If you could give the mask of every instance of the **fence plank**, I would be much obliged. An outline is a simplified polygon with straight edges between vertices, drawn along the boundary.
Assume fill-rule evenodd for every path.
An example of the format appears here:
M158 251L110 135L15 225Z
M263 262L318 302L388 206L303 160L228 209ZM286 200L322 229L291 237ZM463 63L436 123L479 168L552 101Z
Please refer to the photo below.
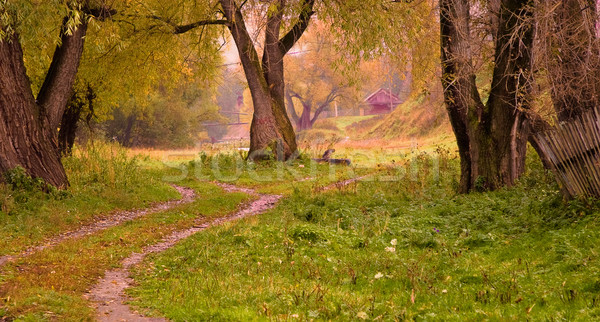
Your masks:
M578 196L583 197L595 197L600 198L600 108L596 108L569 122L562 122L545 132L536 134L541 149L549 161L559 183L564 187L564 191L569 198Z

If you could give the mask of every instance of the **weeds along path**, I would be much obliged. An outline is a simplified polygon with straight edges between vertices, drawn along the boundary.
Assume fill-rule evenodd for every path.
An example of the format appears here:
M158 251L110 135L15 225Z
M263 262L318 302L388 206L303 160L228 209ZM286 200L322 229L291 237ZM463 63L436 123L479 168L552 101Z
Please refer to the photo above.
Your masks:
M122 267L106 272L104 277L94 286L86 296L97 305L96 316L99 321L166 321L166 319L145 317L132 309L126 304L127 298L123 291L134 282L129 275L129 268L140 263L147 255L164 251L172 247L178 242L198 232L217 225L262 213L274 207L281 197L280 195L260 195L255 190L222 183L215 183L228 192L240 192L259 197L256 200L244 206L234 214L216 219L209 222L200 222L191 228L174 232L159 243L145 247L141 253L134 253L122 261Z
M180 241L208 228L247 217L259 214L273 208L282 197L281 195L258 194L255 190L224 183L214 182L227 192L239 192L260 197L231 215L215 219L207 223L203 222L184 230L174 232L159 243L145 247L140 253L134 253L122 261L122 268L107 271L104 276L89 292L85 297L94 302L96 306L96 318L100 321L168 321L163 318L146 317L134 310L126 303L128 299L124 291L132 285L133 281L129 274L129 269L138 264L149 254L162 252L174 246ZM367 175L333 183L320 189L322 193L336 188L340 189L371 176Z
M157 203L150 207L146 208L128 211L118 211L104 218L101 218L89 224L83 226L75 230L63 233L47 240L41 245L31 247L19 254L15 255L10 255L0 256L0 267L13 259L26 257L36 252L53 247L68 239L79 238L86 236L143 216L168 210L177 206L189 203L194 201L196 195L193 189L175 185L171 185L181 194L181 199Z

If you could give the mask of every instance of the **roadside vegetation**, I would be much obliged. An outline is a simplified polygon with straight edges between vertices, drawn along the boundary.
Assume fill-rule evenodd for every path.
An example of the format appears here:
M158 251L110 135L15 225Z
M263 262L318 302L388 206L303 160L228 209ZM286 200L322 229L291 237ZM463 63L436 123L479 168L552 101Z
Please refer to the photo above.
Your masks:
M600 265L598 261L600 199L600 65L599 2L584 0L409 1L351 0L210 0L204 1L0 0L0 263L0 321L74 321L104 318L103 312L116 312L113 321L143 313L175 320L600 320Z
M67 240L54 247L39 251L27 257L17 258L0 268L0 318L12 320L93 320L94 310L83 296L107 270L119 264L121 260L145 246L159 241L173 231L196 225L198 220L207 220L233 212L240 203L249 201L249 196L241 193L226 193L220 188L211 183L194 180L181 180L177 184L196 190L197 197L194 202L144 216L137 219L90 235L82 238ZM90 221L103 219L116 209L140 208L152 202L179 198L178 193L162 180L164 176L169 174L169 167L157 166L158 162L142 157L127 157L123 148L97 143L94 147L89 146L78 151L65 162L73 184L69 191L44 193L36 189L29 178L22 178L19 186L5 186L1 187L16 197L8 212L0 212L2 230L15 232L3 236L3 254L12 254L23 251L36 242L79 227ZM19 226L16 226L14 216L20 216Z
M289 184L289 180L298 180L298 185L316 191L326 184L354 176L354 169L345 167L331 169L325 165L319 165L307 158L285 165L272 161L259 164L247 163L234 153L211 156L200 154L193 160L165 162L143 155L131 156L132 152L113 144L95 142L94 144L75 148L73 155L64 160L71 183L69 190L58 191L16 170L8 173L11 177L7 184L0 185L3 193L2 208L0 212L0 229L3 233L0 255L17 255L0 269L0 320L92 320L95 313L85 294L108 269L119 266L121 261L133 252L138 252L145 246L158 242L173 231L185 229L219 217L224 217L255 198L243 193L228 193L213 183L219 181L255 187L261 192L291 194L295 188ZM131 221L79 238L66 240L53 247L43 249L23 258L18 255L33 246L40 245L63 233L75 230L90 223L108 218L117 210L144 208L156 202L181 198L170 183L192 188L196 193L195 201L162 211L145 215ZM358 173L366 172L357 168Z
M87 223L113 211L144 208L153 203L178 198L178 192L161 180L164 170L159 167L144 167L144 158L127 156L126 149L114 144L106 144L97 141L95 144L76 148L72 156L64 158L64 162L71 186L69 190L57 190L44 184L41 180L32 179L19 167L5 174L7 184L0 184L0 215L1 219L0 232L0 256L21 251L30 246L38 243L44 239Z

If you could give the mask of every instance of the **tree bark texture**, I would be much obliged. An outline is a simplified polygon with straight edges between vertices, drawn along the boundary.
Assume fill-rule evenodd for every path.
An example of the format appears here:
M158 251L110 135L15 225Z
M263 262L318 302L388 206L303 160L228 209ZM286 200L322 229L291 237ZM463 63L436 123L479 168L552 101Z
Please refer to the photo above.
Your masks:
M23 60L23 55L17 33L10 38L0 42L0 89L0 172L4 173L19 166L23 167L29 175L43 179L49 184L59 187L67 187L68 181L64 169L61 163L55 136L55 131L49 126L49 122L42 111L41 106L37 105L31 91L31 86L27 77Z
M66 32L67 19L65 17L61 30L61 45L57 46L47 75L36 100L33 95L23 60L23 54L18 33L14 33L8 38L0 41L0 107L0 174L19 166L23 167L29 175L45 180L49 184L62 188L68 187L68 182L65 171L61 163L57 140L57 129L70 96L82 53L87 24L78 25L69 36Z
M556 4L552 3L555 7L552 18L552 30L545 30L550 40L547 50L548 72L551 86L552 102L559 121L567 121L600 104L600 48L596 30L596 24L598 20L596 0L560 0Z
M284 72L283 58L298 40L306 28L311 17L314 0L307 0L298 21L287 34L280 38L280 32L286 0L279 0L277 4L277 10L268 14L265 36L264 50L262 60L258 55L252 39L248 32L240 7L232 0L220 0L225 17L229 23L227 25L235 42L251 93L254 109L250 132L250 158L259 158L264 155L265 149L270 148L276 155L278 160L286 160L294 155L297 150L295 134L285 108L284 85Z
M501 0L498 18L498 33L495 39L495 63L493 71L491 91L487 103L483 104L476 85L472 61L470 26L470 5L468 0L440 0L442 79L445 103L456 138L461 162L461 178L459 191L465 193L474 190L493 190L505 186L513 185L524 170L526 147L530 129L529 120L524 113L528 107L528 97L530 93L532 30L528 22L531 12L526 9L528 0Z

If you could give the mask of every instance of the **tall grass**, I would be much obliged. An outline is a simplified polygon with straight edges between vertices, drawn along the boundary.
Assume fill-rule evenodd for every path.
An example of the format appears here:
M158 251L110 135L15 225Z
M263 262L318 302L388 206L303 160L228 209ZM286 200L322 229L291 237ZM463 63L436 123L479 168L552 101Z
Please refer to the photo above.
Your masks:
M75 146L71 156L63 158L63 164L68 175L69 180L72 186L76 188L86 187L90 185L94 186L116 188L116 187L127 188L139 183L138 166L139 156L129 156L127 150L121 146L115 143L95 142L91 141L83 146Z

